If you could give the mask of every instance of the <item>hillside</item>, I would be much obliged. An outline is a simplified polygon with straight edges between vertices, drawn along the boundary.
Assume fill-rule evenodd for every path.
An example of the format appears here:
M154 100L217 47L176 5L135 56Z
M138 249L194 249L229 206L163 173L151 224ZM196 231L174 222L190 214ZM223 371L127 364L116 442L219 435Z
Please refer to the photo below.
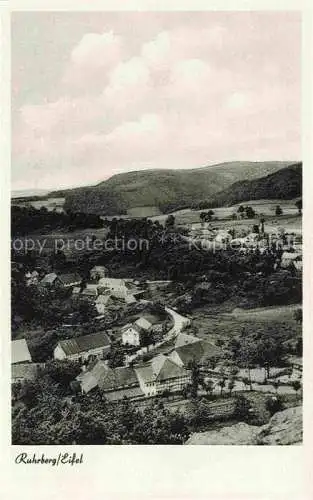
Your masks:
M225 206L229 206L246 201L264 199L275 199L288 200L302 196L302 163L297 163L284 168L278 171L260 178L252 180L245 180L236 182L224 190L218 193L210 200L216 207Z
M153 170L135 171L116 175L94 186L51 193L51 196L66 195L65 210L79 211L87 213L95 213L101 215L111 215L122 214L132 208L148 206L154 206L165 212L188 206L200 200L207 199L238 181L255 179L265 174L271 174L291 164L291 162L230 162L201 168L184 170Z

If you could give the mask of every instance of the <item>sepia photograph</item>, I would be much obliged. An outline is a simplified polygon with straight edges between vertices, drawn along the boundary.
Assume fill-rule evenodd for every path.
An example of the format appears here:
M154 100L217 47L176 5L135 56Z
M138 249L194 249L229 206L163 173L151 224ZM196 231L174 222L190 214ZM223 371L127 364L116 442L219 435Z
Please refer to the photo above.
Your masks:
M302 336L302 246L301 15L298 11L96 11L13 11L11 18L11 444L20 446L19 463L37 463L26 445L237 445L285 446L302 444L303 353ZM81 460L79 453L70 460Z

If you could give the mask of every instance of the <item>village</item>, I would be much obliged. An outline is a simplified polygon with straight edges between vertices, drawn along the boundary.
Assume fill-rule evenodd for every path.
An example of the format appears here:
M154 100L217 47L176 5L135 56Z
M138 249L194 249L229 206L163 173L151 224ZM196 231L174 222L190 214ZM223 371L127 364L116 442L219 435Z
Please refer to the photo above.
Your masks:
M76 362L81 371L70 383L72 394L91 394L97 389L108 401L115 402L127 399L131 401L142 401L171 395L177 400L184 400L198 376L196 394L223 396L223 391L230 394L252 391L280 394L297 394L301 387L302 363L300 356L289 356L287 364L282 367L252 366L237 368L225 362L225 354L219 344L198 336L193 324L193 315L178 313L176 307L166 307L166 292L171 286L171 280L149 280L111 277L109 268L102 265L94 265L83 279L78 272L65 273L51 272L43 275L40 269L28 269L24 276L26 287L35 287L39 289L65 293L73 305L83 305L92 309L93 333L81 335L74 334L55 343L52 358L34 363L26 339L20 338L12 341L12 384L35 380L46 361L50 363ZM202 250L214 242L216 249L232 248L242 253L267 253L273 245L279 245L274 268L287 269L300 276L302 271L302 235L286 232L282 227L271 234L265 234L263 222L240 234L234 229L213 230L211 221L205 221L202 215L202 221L189 227L182 237L193 244L200 241ZM75 325L75 312L71 312L63 325L69 332ZM117 325L107 327L105 321L108 316L117 320ZM112 363L113 354L119 358L118 364ZM165 299L160 301L163 294Z

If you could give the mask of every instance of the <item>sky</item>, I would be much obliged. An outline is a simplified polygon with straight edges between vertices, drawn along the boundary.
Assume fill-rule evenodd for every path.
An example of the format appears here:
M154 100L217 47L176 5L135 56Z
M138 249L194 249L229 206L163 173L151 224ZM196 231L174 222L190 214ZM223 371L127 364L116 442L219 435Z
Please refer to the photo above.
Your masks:
M13 189L52 189L97 183L117 173L152 168L194 168L225 161L246 160L252 161L281 160L295 161L301 159L300 113L301 109L301 18L298 12L251 12L106 12L96 13L40 12L15 12L12 16L12 157L11 181Z

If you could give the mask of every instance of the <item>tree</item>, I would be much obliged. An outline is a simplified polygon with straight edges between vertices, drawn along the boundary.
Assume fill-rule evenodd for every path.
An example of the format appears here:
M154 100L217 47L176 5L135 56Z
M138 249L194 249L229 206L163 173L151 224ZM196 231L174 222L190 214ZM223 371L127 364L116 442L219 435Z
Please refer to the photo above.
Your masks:
M273 386L277 394L278 390L278 389L280 386L281 385L279 380L274 380L272 383Z
M204 389L208 395L208 392L212 398L214 388L214 383L212 379L207 379L203 384Z
M293 316L296 322L302 324L303 318L303 313L301 308L299 308L295 310Z
M238 395L240 396L236 396L236 400L234 412L234 416L239 419L242 420L247 420L249 417L249 411L251 407L251 405L247 398L246 398L242 395Z
M248 219L253 219L255 217L255 213L254 209L250 206L248 206L245 208L245 212Z
M226 379L224 377L220 379L218 383L218 384L220 388L220 394L222 397L223 390L225 387L226 383Z
M249 377L244 377L242 380L242 381L245 386L250 388L251 391L252 389L251 379L247 378Z
M264 233L264 227L265 219L262 213L260 216L261 232L263 235Z
M283 402L281 397L277 395L278 396L270 396L266 401L266 408L269 412L271 416L278 412L283 410Z
M301 382L298 380L294 380L291 385L292 385L293 389L296 391L297 395L300 390L302 386Z
M228 382L228 388L230 396L231 396L233 390L235 386L235 382L234 378L231 378Z
M297 200L295 204L298 210L298 214L301 215L302 215L302 198L298 200Z
M241 214L242 214L246 211L245 210L244 206L240 205L238 208L237 212Z
M170 214L167 218L165 222L165 227L168 228L173 228L175 224L175 219L174 215Z
M275 209L275 214L276 216L280 216L283 214L283 210L282 209L278 204Z

